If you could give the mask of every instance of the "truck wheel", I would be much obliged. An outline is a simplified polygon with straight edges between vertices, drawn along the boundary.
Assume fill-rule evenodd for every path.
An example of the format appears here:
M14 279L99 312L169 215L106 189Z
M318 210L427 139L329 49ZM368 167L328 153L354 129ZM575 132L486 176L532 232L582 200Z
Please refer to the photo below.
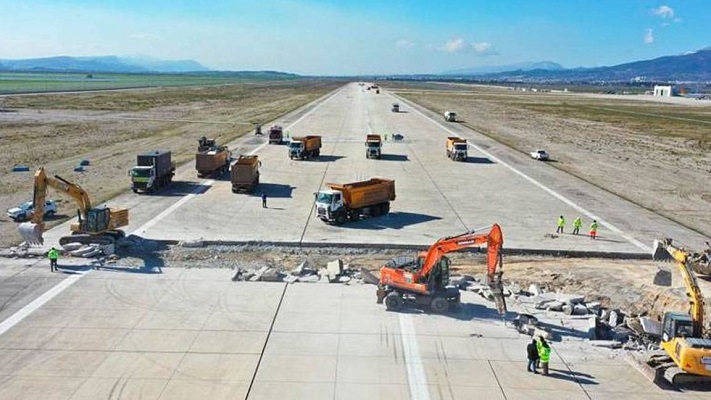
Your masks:
M390 293L385 297L384 301L386 308L386 310L390 311L394 311L396 312L402 309L404 305L404 301L402 297L399 293L394 291Z
M132 188L133 193L138 193L138 190L136 188Z
M360 219L360 215L359 212L354 212L349 215L349 220L352 222L356 222Z
M316 157L320 156L320 150L316 150L314 153L314 154Z
M430 305L431 310L435 313L440 314L445 313L449 308L449 302L443 297L434 297L431 302Z
M377 217L381 215L381 212L380 205L375 205L370 208L370 215L373 217Z
M346 222L346 218L344 214L343 213L339 213L336 217L335 222L337 225L340 225Z
M380 208L381 213L382 215L386 215L388 214L390 210L390 206L389 203L383 203Z

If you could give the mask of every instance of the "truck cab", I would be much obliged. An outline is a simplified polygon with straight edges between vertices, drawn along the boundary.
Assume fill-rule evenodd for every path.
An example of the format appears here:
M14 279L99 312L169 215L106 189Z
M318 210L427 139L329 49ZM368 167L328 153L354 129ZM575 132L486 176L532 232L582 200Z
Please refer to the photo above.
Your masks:
M450 111L446 111L444 114L444 119L448 122L456 122L457 120L457 114L454 112Z
M304 152L305 145L303 141L302 141L293 140L289 142L288 149L289 157L293 159L294 158L300 158L301 156Z
M452 159L455 160L459 160L463 161L467 160L468 156L468 146L466 142L461 143L459 142L453 145L452 155Z
M374 134L368 134L366 137L365 147L366 145L366 158L375 158L380 159L382 151L382 141L380 135Z
M316 198L315 205L318 218L319 218L325 221L334 221L338 220L340 215L343 215L343 220L339 222L341 223L345 222L345 213L339 213L344 207L344 202L343 193L340 191L329 189L325 189L316 193Z
M148 190L154 187L155 183L156 171L154 166L135 166L129 171L129 175L131 178L133 192L137 192L139 190Z

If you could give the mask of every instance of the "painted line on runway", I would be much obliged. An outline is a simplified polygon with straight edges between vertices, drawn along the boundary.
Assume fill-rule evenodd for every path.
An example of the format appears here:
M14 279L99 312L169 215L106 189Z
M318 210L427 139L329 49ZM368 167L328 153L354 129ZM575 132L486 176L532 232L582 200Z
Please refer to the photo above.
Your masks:
M430 400L426 376L421 358L414 325L411 314L401 314L399 316L401 338L408 378L410 393L411 400Z
M604 226L610 230L628 241L635 246L646 252L652 253L652 248L644 244L630 235L608 222L606 222L596 215L534 179L507 163L496 157L482 148L472 143L467 144L488 157L492 160L502 165L523 178L584 215L591 219L597 220L600 225ZM417 113L444 130L448 133L461 138L461 135L451 130L439 122L421 112L411 102L397 97L400 100L411 105L412 109ZM478 132L471 130L475 133L479 133ZM396 96L388 94L392 97Z
M87 273L76 273L63 280L30 303L25 306L0 323L0 335L2 335L36 310L58 295L82 278Z

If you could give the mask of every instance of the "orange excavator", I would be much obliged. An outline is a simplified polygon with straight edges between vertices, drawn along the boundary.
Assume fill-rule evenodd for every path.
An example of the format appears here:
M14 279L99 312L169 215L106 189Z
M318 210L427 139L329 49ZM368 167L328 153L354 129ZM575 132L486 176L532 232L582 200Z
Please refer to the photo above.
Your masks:
M430 246L428 251L420 253L416 260L403 261L395 259L381 268L379 285L377 292L377 300L379 304L384 302L387 310L399 311L408 303L413 303L417 306L429 306L434 313L444 313L452 306L460 302L460 289L449 285L449 260L444 254L466 248L487 246L487 281L492 293L499 313L503 315L507 311L503 293L501 248L503 244L503 235L499 224L494 224L488 234L477 234L469 232L457 236L442 238Z

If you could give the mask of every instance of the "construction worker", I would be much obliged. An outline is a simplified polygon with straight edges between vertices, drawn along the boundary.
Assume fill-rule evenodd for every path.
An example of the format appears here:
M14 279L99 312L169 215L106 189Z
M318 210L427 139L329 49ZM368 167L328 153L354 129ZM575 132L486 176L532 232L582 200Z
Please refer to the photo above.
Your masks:
M388 135L386 132L384 135L384 141L387 141Z
M263 193L261 196L262 202L262 206L263 208L267 208L267 197L266 193Z
M595 221L594 219L590 226L589 234L591 239L593 240L596 239L598 226L596 219Z
M58 271L57 266L57 261L59 257L59 252L53 247L49 250L48 254L48 258L50 261L51 272L53 272Z
M564 217L561 215L558 219L557 224L557 228L556 233L563 233L564 227L566 222Z
M535 338L532 338L532 342L527 345L527 354L528 360L527 371L537 374L537 364L539 360L538 344Z
M578 217L574 220L573 224L574 224L573 234L575 235L578 235L581 227L582 227L582 221L580 217Z
M543 375L548 375L549 371L549 364L551 348L542 336L537 344L538 353L543 371Z

